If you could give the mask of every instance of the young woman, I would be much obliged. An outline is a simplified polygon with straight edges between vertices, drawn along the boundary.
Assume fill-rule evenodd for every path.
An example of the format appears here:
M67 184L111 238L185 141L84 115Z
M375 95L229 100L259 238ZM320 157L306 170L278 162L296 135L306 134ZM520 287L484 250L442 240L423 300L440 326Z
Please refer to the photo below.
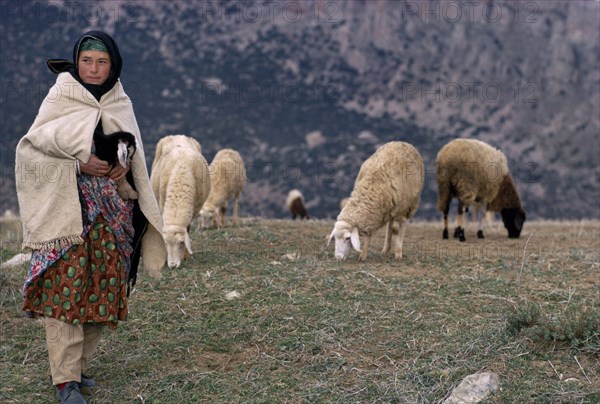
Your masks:
M44 316L51 375L60 403L86 403L80 390L96 386L95 381L83 374L98 344L104 326L116 328L118 321L126 320L128 309L128 288L133 286L141 253L144 266L156 270L164 264L164 245L160 236L162 222L157 202L151 190L140 133L130 99L126 94L119 79L122 61L117 45L109 35L100 31L89 31L76 41L73 53L73 62L54 59L48 61L48 67L59 76L42 103L33 125L17 146L16 155L17 192L23 227L23 246L32 249L30 269L23 288L24 301L23 309L29 317ZM102 136L119 131L131 132L136 138L137 150L129 167L111 166L94 155L94 136ZM138 200L122 200L117 191L116 182L125 176L138 193Z

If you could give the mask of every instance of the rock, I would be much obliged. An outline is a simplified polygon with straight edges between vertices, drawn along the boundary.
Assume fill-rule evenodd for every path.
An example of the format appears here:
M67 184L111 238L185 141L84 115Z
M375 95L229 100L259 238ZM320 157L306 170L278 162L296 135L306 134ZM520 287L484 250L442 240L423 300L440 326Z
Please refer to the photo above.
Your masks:
M226 300L230 301L241 297L241 295L236 291L231 291L225 295Z
M281 258L285 260L293 261L297 261L300 257L300 253L299 252L295 252L293 253L289 253L282 256Z
M491 394L498 390L500 383L500 379L498 375L494 373L480 373L467 376L463 380L452 392L450 396L442 404L454 404L477 403L487 398Z

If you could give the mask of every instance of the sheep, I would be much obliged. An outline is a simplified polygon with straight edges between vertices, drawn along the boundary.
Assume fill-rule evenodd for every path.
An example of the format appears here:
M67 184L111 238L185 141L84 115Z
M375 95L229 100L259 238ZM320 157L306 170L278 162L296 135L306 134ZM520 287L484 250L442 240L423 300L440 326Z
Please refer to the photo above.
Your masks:
M299 215L301 220L310 218L308 212L305 207L303 194L298 189L294 189L288 192L286 203L286 207L291 214L294 221Z
M167 263L170 268L176 268L180 266L182 260L192 254L191 242L189 234L190 225L209 195L211 183L207 161L203 157L200 144L193 138L183 135L171 135L163 138L158 142L154 161L152 165L151 182L153 191L158 201L163 220L163 229L162 234L167 250Z
M411 218L417 210L424 183L424 165L422 157L412 145L398 141L392 141L381 146L362 164L351 195L338 216L328 243L335 238L335 257L339 260L346 259L351 246L360 253L358 261L364 261L367 257L371 237L373 233L386 224L385 240L382 253L387 253L391 250L392 238L395 238L395 260L401 260L403 241L407 220ZM364 245L361 251L360 235L366 237ZM399 226L396 232L395 225Z
M243 190L246 180L246 172L243 160L239 153L232 149L221 149L214 157L209 167L211 179L211 191L200 212L200 216L202 227L207 228L211 223L218 228L223 228L225 224L225 216L227 205L229 200L233 199L233 210L232 221L234 225L238 223L239 197Z
M509 238L519 238L526 216L513 180L509 172L506 156L499 150L482 141L471 139L455 139L448 143L438 152L436 162L436 169L438 192L438 208L443 214L444 228L442 238L448 239L448 214L450 203L453 197L458 197L458 215L455 235L462 243L466 240L462 223L464 208L469 205L477 205L491 212L500 212L504 224L507 230ZM481 213L479 213L479 223L478 238L484 238L482 226Z

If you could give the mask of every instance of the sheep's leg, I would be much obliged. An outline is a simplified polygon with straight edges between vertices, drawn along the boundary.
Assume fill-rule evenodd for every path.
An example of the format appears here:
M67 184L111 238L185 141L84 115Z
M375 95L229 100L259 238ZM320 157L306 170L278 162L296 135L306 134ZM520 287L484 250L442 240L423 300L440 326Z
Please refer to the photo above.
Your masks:
M481 239L486 238L484 237L483 228L483 219L486 213L486 208L485 204L481 203L477 205L476 204L476 209L478 221L478 226L477 237Z
M448 227L448 211L445 211L443 215L443 239L447 239L449 238Z
M389 220L386 225L385 237L384 244L382 251L383 255L389 252L391 248L391 243L393 235L392 233L393 231L392 226L393 228L393 220Z
M449 238L448 233L448 216L450 204L452 198L446 193L442 196L440 191L438 203L438 209L442 210L443 216L443 232L442 236L444 240Z
M235 198L233 202L233 215L232 220L234 225L237 225L238 221L239 201L239 193Z
M138 198L138 194L129 183L125 177L124 177L117 181L117 192L121 197L124 200L132 199L136 199Z
M463 242L466 240L464 232L463 222L464 206L465 206L463 202L459 198L459 201L457 211L458 214L457 219L457 227L455 230L454 237L460 238L459 239L459 241Z
M407 220L403 219L402 218L399 222L399 228L398 233L396 238L395 253L395 258L396 260L400 260L402 259L403 251L403 240L405 232L407 225Z
M363 247L362 248L359 257L359 261L365 261L367 257L369 245L370 245L371 237L370 235L367 235L365 238Z

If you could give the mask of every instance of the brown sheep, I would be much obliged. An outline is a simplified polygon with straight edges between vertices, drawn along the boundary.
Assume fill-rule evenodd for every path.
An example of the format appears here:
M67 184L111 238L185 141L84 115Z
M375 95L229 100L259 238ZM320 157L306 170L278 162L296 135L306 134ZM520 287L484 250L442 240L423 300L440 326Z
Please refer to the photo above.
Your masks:
M293 189L288 193L286 201L286 206L288 210L291 213L293 221L299 216L301 220L310 218L307 210L304 203L304 198L301 192L297 189Z
M519 238L526 216L513 180L509 172L506 156L500 151L481 141L472 139L455 139L444 146L438 153L436 161L436 167L438 191L438 209L443 213L444 223L443 238L448 239L448 213L450 203L453 197L458 197L458 217L455 235L461 242L466 240L462 224L465 207L469 205L477 205L484 206L489 211L500 212L509 238ZM480 227L478 234L478 238L484 238L483 232Z

